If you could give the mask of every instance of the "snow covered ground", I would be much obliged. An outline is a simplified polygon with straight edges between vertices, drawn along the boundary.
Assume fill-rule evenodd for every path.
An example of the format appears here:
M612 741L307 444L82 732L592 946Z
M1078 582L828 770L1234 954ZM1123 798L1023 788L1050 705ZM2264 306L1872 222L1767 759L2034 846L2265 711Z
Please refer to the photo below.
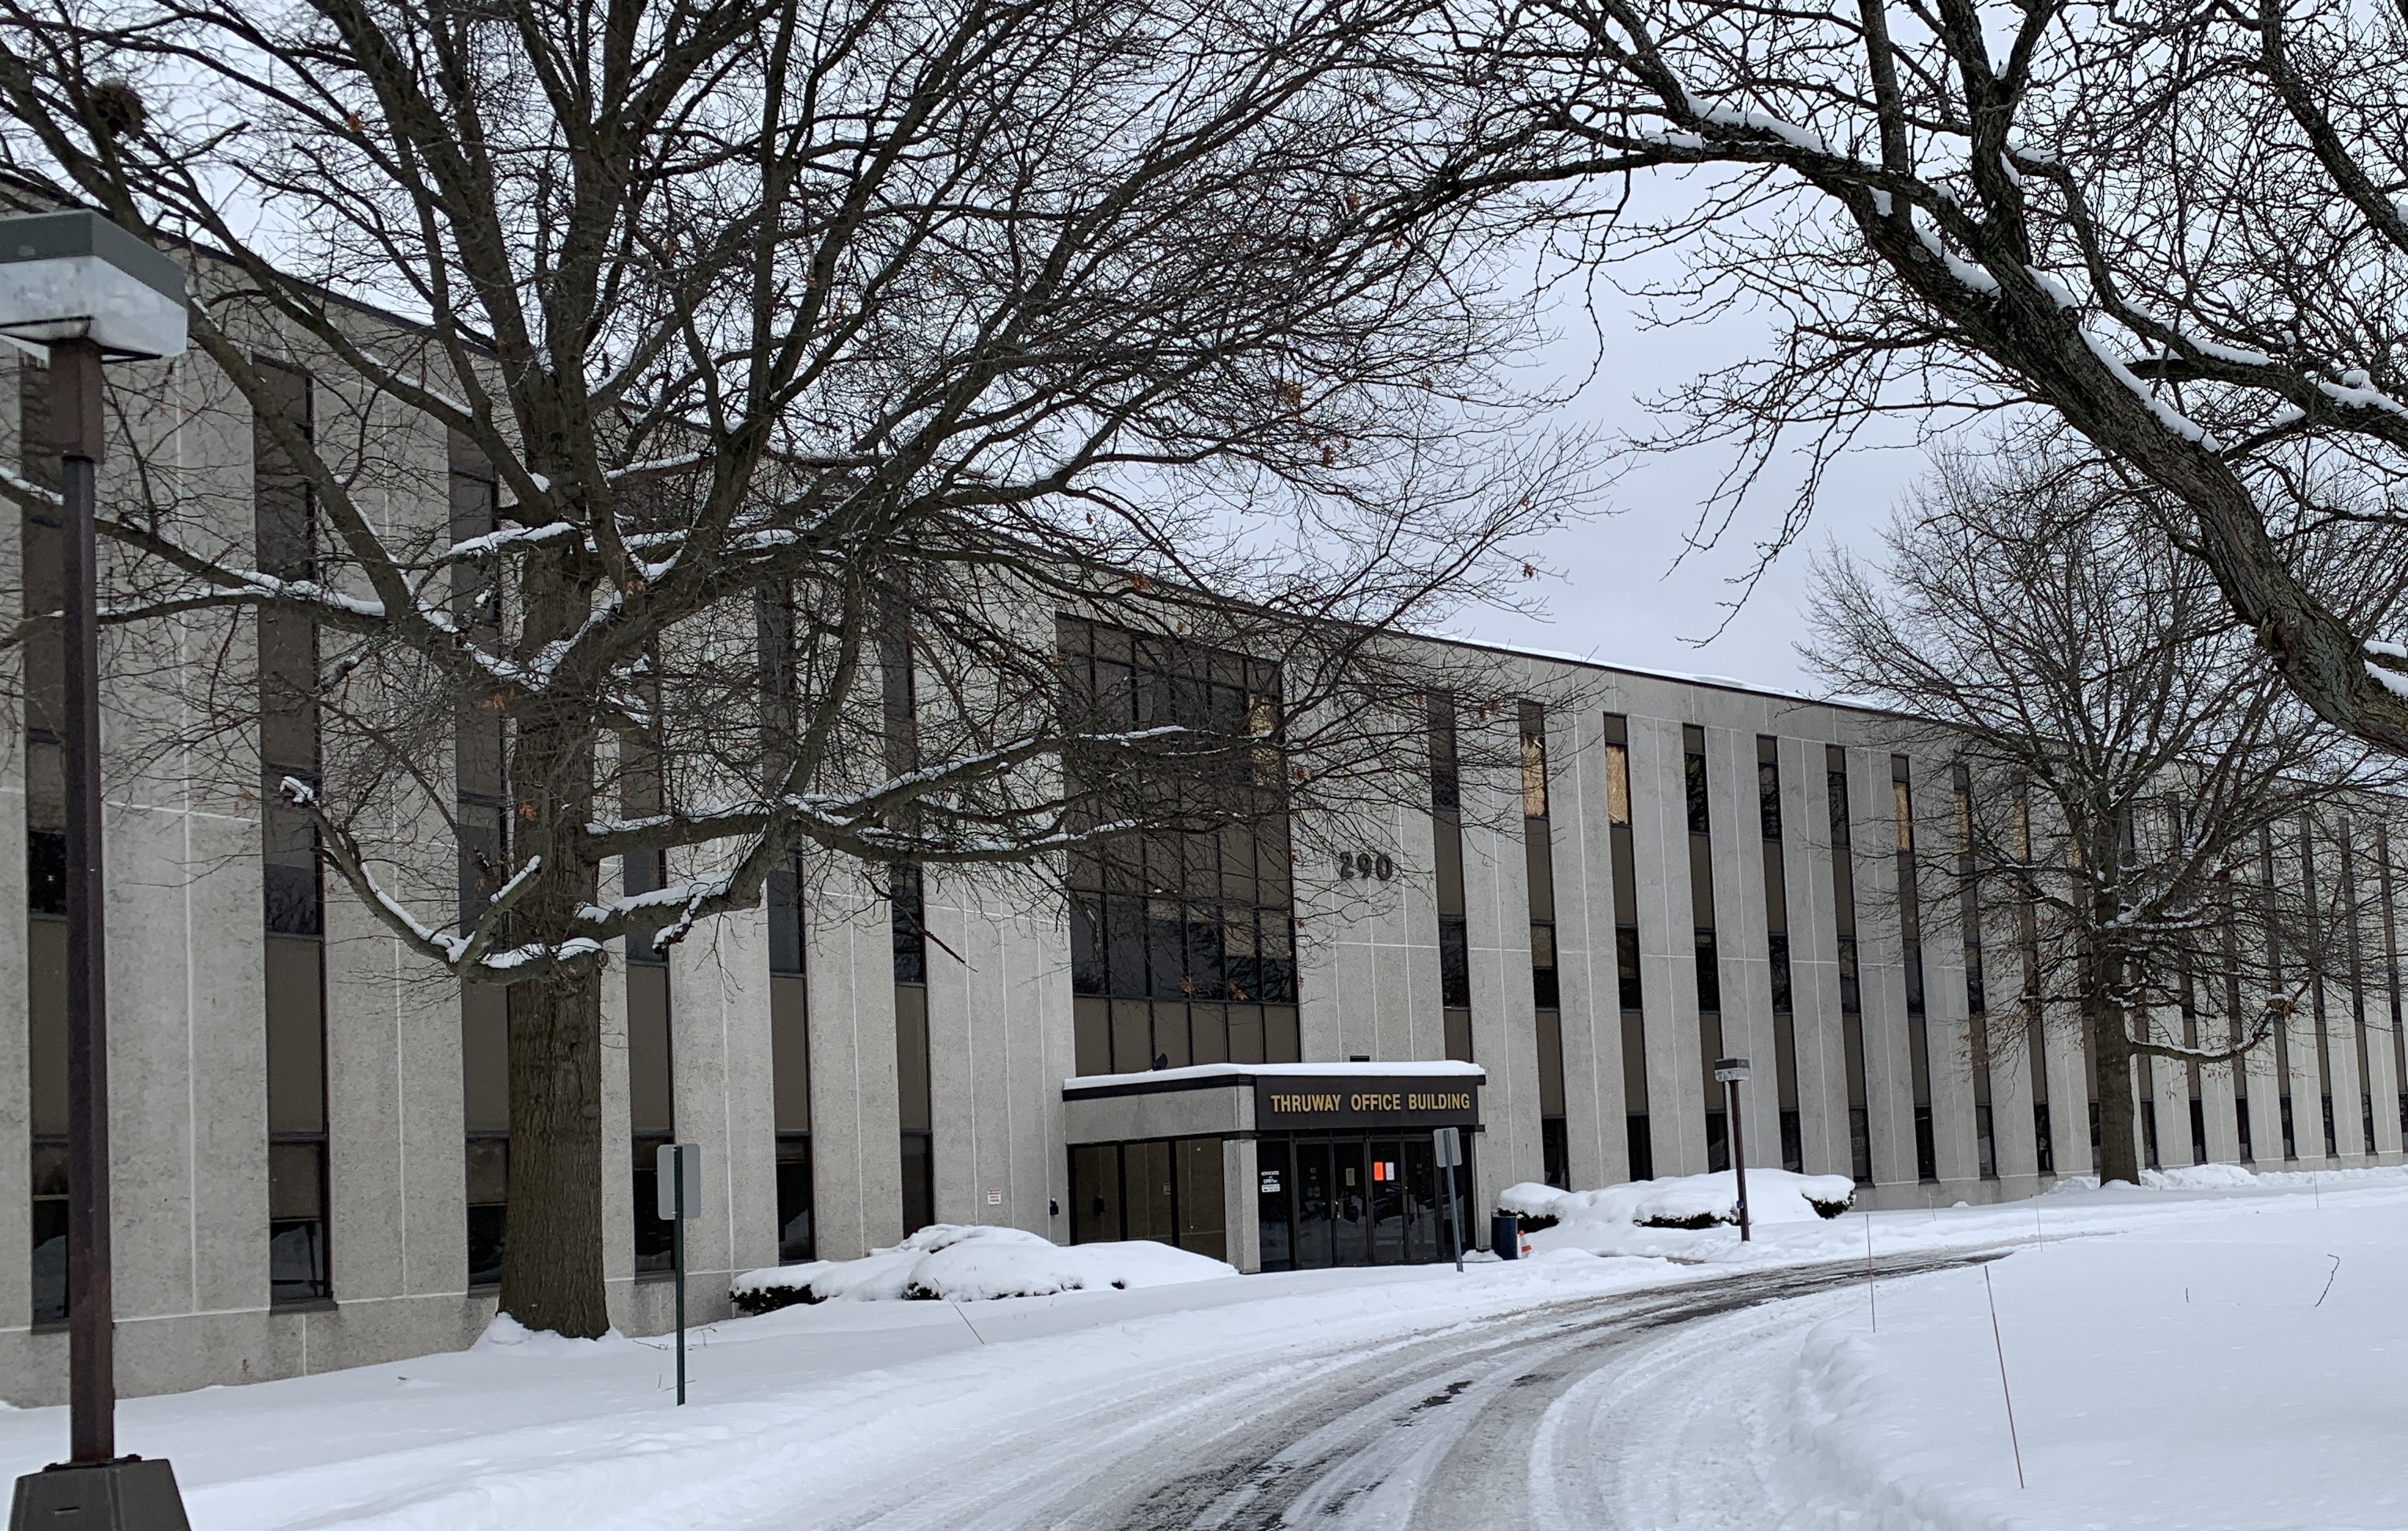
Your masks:
M1675 1330L1567 1412L1554 1454L1615 1458L1591 1490L1620 1524L1694 1528L1841 1527L1868 1531L1977 1531L2408 1526L2408 1407L2401 1384L2408 1341L2408 1172L2267 1176L2245 1190L2213 1172L2167 1176L2168 1190L2062 1191L2020 1207L2044 1235L1985 1268L1975 1265L1754 1309ZM1898 1213L1870 1220L1878 1247L1935 1238ZM1971 1215L1992 1223L2014 1207Z
M1369 1404L1322 1454L1354 1452L1382 1495L1331 1500L1322 1524L1483 1524L1442 1503L1443 1471L1400 1468L1411 1442L1440 1443L1473 1482L1492 1476L1514 1523L1540 1526L2187 1527L2408 1525L2400 1331L2408 1326L2408 1171L2374 1171L2280 1183L2061 1192L2028 1204L1770 1223L1744 1249L1732 1229L1588 1229L1612 1254L1584 1252L1575 1220L1532 1236L1534 1260L1471 1266L1303 1273L976 1302L824 1302L696 1331L689 1408L672 1408L666 1340L577 1342L504 1334L472 1351L306 1379L125 1403L122 1449L175 1459L197 1531L392 1531L1050 1524L1060 1495L1137 1491L1252 1411L1308 1438L1319 1387L1347 1367L1439 1378L1426 1411ZM1609 1351L1594 1326L1650 1292L1756 1281L1760 1294L1815 1262L1843 1287L1724 1312L1702 1301L1684 1323L1626 1324ZM1877 1258L2014 1248L1990 1266L2028 1488L2017 1489L1981 1268L1966 1266L1866 1287L1853 1276L1870 1233ZM13 1475L62 1454L64 1409L0 1412L0 1469ZM1541 1366L1513 1360L1493 1387L1468 1359L1504 1333L1548 1353L1549 1401L1483 1433Z
M1831 1311L1799 1345L1790 1437L1820 1467L1794 1497L1810 1501L1845 1484L1875 1510L1863 1524L1885 1526L2177 1526L2200 1531L2275 1526L2408 1526L2408 1196L2395 1172L2225 1204L2217 1216L2146 1214L2137 1192L2120 1237L2052 1242L1995 1264L1996 1338L1981 1272L1964 1269L1923 1277L1892 1290L1874 1319L1842 1299L1816 1299ZM2011 1439L1998 1359L2003 1350L2016 1433Z

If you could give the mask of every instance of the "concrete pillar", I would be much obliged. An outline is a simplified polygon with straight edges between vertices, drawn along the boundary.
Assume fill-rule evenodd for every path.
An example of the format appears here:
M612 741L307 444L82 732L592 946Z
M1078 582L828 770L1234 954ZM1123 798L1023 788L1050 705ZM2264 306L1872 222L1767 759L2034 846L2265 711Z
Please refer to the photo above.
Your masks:
M1985 889L1975 917L1982 923L1985 1011L1984 1021L1985 1052L1989 1072L1995 1152L2002 1195L2030 1195L2039 1186L2034 1110L2035 1077L2029 1013L2024 1000L2028 980L2019 919L1996 890Z
M703 1215L686 1227L689 1279L716 1304L724 1298L724 1277L777 1262L777 1199L767 909L758 907L722 916L669 950L675 1109L679 1139L702 1149L705 1185Z
M901 1238L901 1191L892 944L886 906L857 867L831 859L806 893L806 966L809 980L815 1205L821 1256L832 1259L853 1258Z
M1629 761L1650 1121L1655 1172L1658 1178L1705 1172L1707 1165L1696 979L1694 921L1689 882L1683 724L1677 720L1634 716L1629 719Z
M1222 1139L1227 1261L1242 1272L1254 1273L1261 1269L1260 1228L1257 1206L1258 1150L1254 1138L1231 1137Z
M1955 783L1949 762L1926 755L1912 761L1915 833L1927 1015L1923 1021L1931 1079L1936 1170L1941 1186L1935 1195L1945 1201L1985 1199L1981 1179L1974 1074L1976 1056L1969 1003L1963 884L1958 875Z
M1528 939L1527 873L1520 819L1518 778L1469 770L1462 775L1464 865L1470 966L1474 1059L1487 1073L1481 1107L1489 1152L1476 1166L1484 1205L1510 1184L1543 1178L1534 1008ZM1517 727L1511 718L1484 724L1459 720L1458 729Z
M1781 1162L1777 1059L1769 957L1764 862L1755 729L1710 726L1704 729L1708 758L1709 810L1721 1008L1722 1055L1748 1058L1752 1075L1741 1087L1748 1164L1778 1168Z
M931 1072L938 1218L942 1222L1007 1224L1066 1239L1069 1223L1051 1210L1065 1194L1060 1097L1062 1080L1073 1071L1067 924L1051 908L1057 900L1038 882L943 875L927 873L927 917L933 936L929 958Z
M1847 751L1852 818L1856 906L1868 1108L1875 1180L1881 1186L1914 1186L1918 1181L1910 1026L1920 1020L1907 1015L1890 754L1885 749L1853 747Z
M1612 864L1600 708L1590 697L1586 706L1549 708L1552 821L1565 1079L1569 1180L1575 1190L1626 1181L1629 1176Z

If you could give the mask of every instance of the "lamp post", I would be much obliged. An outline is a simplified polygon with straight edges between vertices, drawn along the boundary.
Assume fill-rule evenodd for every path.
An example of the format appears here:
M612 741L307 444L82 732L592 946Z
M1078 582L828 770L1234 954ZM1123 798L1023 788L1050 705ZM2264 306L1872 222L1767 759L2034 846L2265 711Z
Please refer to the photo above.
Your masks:
M167 256L96 213L71 211L0 219L0 333L49 348L52 445L61 456L64 797L69 1200L68 1225L70 1441L69 1460L16 1481L11 1530L69 1525L96 1531L185 1531L188 1524L169 1464L117 1455L113 1430L114 1389L97 625L96 479L104 445L102 369L106 360L173 356L186 349L186 315L183 273Z
M1736 1177L1736 1196L1742 1241L1752 1241L1751 1223L1747 1200L1740 1084L1750 1077L1749 1061L1741 1057L1717 1060L1713 1076L1725 1085L1730 1141L1730 1155Z

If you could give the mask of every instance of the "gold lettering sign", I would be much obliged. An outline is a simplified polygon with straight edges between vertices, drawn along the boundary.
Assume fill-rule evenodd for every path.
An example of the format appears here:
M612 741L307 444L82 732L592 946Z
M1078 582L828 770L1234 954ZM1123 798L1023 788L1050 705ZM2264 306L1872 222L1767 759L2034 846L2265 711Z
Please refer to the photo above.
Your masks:
M1324 1112L1340 1110L1340 1097L1334 1094L1272 1094L1268 1098L1273 1111L1283 1113Z
M1404 1127L1453 1119L1465 1124L1477 1120L1477 1087L1469 1081L1419 1085L1409 1080L1390 1077L1346 1080L1316 1078L1257 1081L1255 1107L1261 1125L1283 1131L1317 1126L1380 1125Z

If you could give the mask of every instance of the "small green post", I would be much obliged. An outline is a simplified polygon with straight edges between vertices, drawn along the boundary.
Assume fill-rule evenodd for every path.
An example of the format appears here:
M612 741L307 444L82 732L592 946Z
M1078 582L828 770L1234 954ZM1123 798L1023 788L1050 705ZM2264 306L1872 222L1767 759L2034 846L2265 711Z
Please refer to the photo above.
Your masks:
M676 1216L673 1222L673 1254L677 1320L677 1353L676 1357L677 1404L682 1407L686 1401L686 1266L683 1224L687 1215L685 1204L683 1166L680 1163L674 1195Z
M686 1400L686 1260L683 1223L699 1215L701 1196L699 1148L694 1144L661 1144L656 1155L656 1185L658 1215L671 1223L677 1335L677 1404L682 1406Z

